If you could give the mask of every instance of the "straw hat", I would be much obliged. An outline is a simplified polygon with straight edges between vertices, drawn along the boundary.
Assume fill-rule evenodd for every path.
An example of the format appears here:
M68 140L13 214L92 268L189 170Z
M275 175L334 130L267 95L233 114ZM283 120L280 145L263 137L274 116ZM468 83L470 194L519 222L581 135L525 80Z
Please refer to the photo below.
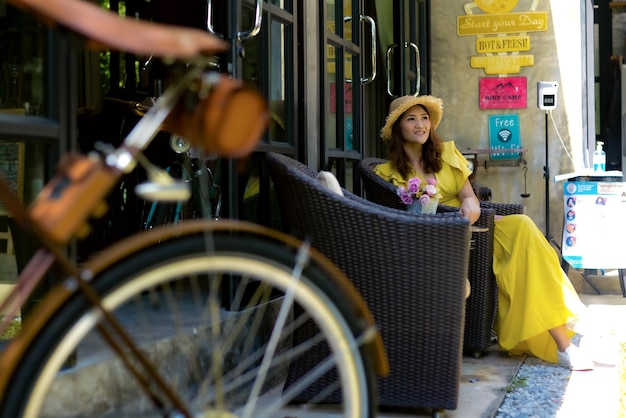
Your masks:
M432 96L427 95L417 96L403 96L396 99L390 104L390 109L384 126L381 131L381 138L386 141L391 139L393 126L397 119L407 110L416 105L421 105L426 109L430 116L431 124L433 128L437 128L442 118L443 112L443 103L442 99Z

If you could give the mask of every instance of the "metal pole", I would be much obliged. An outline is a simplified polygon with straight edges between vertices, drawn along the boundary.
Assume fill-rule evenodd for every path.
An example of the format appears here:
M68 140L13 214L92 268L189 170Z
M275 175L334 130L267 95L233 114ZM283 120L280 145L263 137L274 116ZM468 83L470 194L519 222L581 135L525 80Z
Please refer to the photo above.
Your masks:
M544 168L545 190L545 236L549 243L555 246L560 252L561 248L559 245L554 239L550 233L550 224L549 219L550 215L549 190L549 181L550 177L549 168L549 149L548 126L548 114L549 110L546 110L545 115L545 164Z
M546 164L543 168L543 177L546 182L546 236L549 242L551 240L550 231L550 168L548 165L548 112L546 109Z

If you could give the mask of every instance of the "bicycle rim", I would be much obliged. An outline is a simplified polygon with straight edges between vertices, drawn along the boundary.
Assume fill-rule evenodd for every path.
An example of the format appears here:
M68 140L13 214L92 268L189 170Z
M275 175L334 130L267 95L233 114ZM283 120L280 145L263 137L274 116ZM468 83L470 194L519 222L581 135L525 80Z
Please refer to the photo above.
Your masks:
M307 408L328 410L346 417L373 416L374 373L364 336L358 334L359 323L344 299L332 291L332 278L314 266L307 267L297 281L292 277L294 255L283 248L266 242L232 237L214 237L214 253L206 254L204 237L188 237L151 248L125 260L93 280L93 286L102 297L103 305L117 317L138 341L169 386L175 390L194 417L288 416L295 403L304 403ZM31 351L17 368L9 393L4 396L3 407L11 403L10 416L181 416L157 388L156 395L162 405L158 406L140 389L136 380L109 350L94 329L103 315L78 294L55 313L31 345ZM94 361L89 371L82 371L86 383L72 384L73 371L59 372L61 365L75 349L80 363ZM112 358L104 363L93 360L92 347L98 347L96 355ZM89 399L89 406L83 405L76 399ZM292 293L294 306L289 303Z

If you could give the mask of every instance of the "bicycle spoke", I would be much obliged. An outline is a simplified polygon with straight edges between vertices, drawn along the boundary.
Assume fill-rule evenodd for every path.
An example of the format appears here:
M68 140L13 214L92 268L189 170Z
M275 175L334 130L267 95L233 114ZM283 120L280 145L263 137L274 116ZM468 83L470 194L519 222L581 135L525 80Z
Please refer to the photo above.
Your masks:
M309 251L310 245L305 241L298 250L296 258L296 264L292 273L291 282L285 293L284 300L282 304L265 353L253 387L250 393L248 401L242 415L245 418L250 417L266 378L272 359L277 348L281 333L284 327L293 304L294 296L294 290L297 283L299 283L302 273L309 260Z
M225 383L224 388L225 393L230 394L229 399L233 400L232 394L236 393L237 389L243 387L255 379L258 372L258 368L249 368L255 363L262 358L266 350L267 345L263 345L254 352L248 355L242 356L243 360L237 367L227 374L222 377ZM296 347L292 347L287 353L275 357L272 363L272 367L278 367L283 364L287 364L294 359L305 353L314 346L323 341L323 336L319 335ZM308 318L302 318L289 327L288 334L291 334L297 327L297 323L303 324ZM214 401L213 397L205 398L209 404ZM207 386L205 390L209 391Z

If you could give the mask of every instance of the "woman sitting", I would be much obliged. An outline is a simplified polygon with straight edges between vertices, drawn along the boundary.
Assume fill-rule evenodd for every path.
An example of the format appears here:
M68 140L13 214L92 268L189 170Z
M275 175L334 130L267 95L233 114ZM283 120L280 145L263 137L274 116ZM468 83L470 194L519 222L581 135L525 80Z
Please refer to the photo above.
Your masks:
M513 354L529 353L549 362L556 363L574 370L588 370L594 367L593 361L578 347L571 342L571 338L575 333L568 327L582 316L586 308L579 298L568 277L561 268L558 256L540 231L528 216L515 214L495 218L493 269L499 289L497 318L494 327L501 348ZM440 204L458 207L462 215L474 223L480 217L480 204L468 179L470 173L467 161L451 141L443 142L435 130L441 121L443 113L442 99L431 96L404 96L393 101L381 134L389 149L389 161L376 167L374 172L397 187L409 188L408 180L417 176L423 183L435 178Z

